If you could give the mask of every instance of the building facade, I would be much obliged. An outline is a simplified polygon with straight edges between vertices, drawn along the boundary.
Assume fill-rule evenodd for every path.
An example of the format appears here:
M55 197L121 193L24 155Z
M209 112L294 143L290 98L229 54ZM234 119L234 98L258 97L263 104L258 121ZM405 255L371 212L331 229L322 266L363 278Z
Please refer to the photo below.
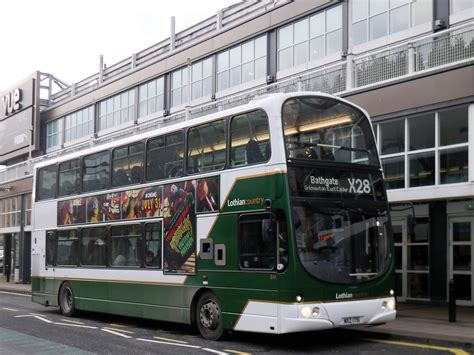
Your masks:
M394 228L398 300L447 301L448 280L454 279L459 304L474 306L474 171L474 121L474 0L264 0L260 1L248 0L218 11L215 15L177 34L172 30L169 38L106 68L101 58L100 71L79 82L68 85L49 74L35 73L25 81L33 86L31 98L21 85L14 86L2 94L4 106L0 122L0 135L8 131L7 127L25 117L26 121L11 138L13 143L0 146L1 161L8 166L0 173L0 232L6 252L13 262L10 271L17 282L28 282L31 208L32 168L36 162L128 135L200 116L247 101L256 95L271 92L305 90L326 92L340 96L365 108L372 118L386 178Z

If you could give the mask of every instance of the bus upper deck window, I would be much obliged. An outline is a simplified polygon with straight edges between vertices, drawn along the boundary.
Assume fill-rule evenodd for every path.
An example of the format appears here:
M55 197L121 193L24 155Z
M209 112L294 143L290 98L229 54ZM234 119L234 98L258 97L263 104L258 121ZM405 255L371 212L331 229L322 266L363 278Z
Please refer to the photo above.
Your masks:
M143 178L143 143L139 142L126 146L114 149L112 155L112 186L124 186L132 184L137 184L142 182Z
M147 144L146 180L151 181L182 176L183 170L184 145L183 132L177 132L154 138L149 140Z
M230 161L232 167L243 166L265 162L270 159L271 151L269 132L268 119L267 115L263 110L258 110L232 117L231 125L231 154Z
M39 176L38 189L38 199L40 200L54 198L56 190L57 182L57 165L53 165L40 169L38 174Z
M226 139L225 120L219 120L194 127L189 130L188 137L187 168L190 174L209 171L220 170L224 168L226 159Z
M110 160L109 151L106 151L97 153L84 157L83 164L83 175L82 188L83 192L93 191L107 188L108 186L110 165Z

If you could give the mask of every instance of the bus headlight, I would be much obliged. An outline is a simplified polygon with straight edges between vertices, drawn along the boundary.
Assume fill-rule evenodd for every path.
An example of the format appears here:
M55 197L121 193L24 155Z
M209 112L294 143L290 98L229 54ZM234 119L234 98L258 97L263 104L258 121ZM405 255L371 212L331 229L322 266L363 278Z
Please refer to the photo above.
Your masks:
M393 289L390 290L390 294L392 297L395 293Z
M301 315L305 318L310 318L312 314L312 311L310 307L308 306L301 308Z
M395 309L396 303L394 298L390 299L387 303L387 307L389 311L394 311Z
M301 315L305 318L309 318L311 317L316 318L319 316L320 312L320 308L316 306L314 307L306 306L300 309L300 311Z

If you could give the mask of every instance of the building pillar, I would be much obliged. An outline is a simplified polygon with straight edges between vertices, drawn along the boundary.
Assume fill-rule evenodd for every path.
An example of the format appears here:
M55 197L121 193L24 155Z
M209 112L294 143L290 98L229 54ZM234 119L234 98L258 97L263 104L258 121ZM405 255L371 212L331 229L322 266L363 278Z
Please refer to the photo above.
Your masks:
M430 244L429 279L429 296L432 301L446 301L447 297L447 270L448 266L447 261L447 244L448 237L447 234L447 205L446 201L432 201L429 206L430 236Z
M19 282L27 284L31 282L31 233L25 233L26 213L27 195L23 194L21 197L21 209L20 224L19 247Z

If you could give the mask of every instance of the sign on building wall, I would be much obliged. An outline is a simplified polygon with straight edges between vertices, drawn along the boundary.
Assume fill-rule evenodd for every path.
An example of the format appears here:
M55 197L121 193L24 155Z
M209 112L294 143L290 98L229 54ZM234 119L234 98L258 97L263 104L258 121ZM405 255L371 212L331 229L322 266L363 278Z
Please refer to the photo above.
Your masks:
M23 81L5 91L0 93L0 162L2 163L10 159L26 154L39 148L39 106L36 102L39 95L39 73L37 71Z

